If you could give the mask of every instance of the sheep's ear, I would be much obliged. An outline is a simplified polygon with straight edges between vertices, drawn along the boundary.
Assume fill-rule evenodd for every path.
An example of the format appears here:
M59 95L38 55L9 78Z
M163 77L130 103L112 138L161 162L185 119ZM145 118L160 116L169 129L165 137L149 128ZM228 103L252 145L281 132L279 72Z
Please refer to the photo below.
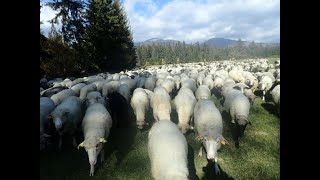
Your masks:
M77 148L79 149L80 147L84 147L84 142L83 142L79 144Z
M103 138L99 138L99 142L102 143L106 143L107 141Z

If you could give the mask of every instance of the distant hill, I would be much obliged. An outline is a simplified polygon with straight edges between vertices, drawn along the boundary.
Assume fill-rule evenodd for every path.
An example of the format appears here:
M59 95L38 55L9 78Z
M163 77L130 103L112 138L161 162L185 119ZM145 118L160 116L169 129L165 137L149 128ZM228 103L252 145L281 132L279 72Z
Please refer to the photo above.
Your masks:
M235 46L237 44L238 40L234 40L223 38L212 38L200 44L206 44L212 47L216 47L220 48L231 47ZM146 45L151 45L152 43L159 44L172 44L180 42L182 43L181 41L175 40L166 40L158 38L154 38L141 42L135 42L135 46ZM264 47L268 45L275 46L280 46L280 43L254 43L256 44L260 44ZM246 41L242 41L245 46L249 46L252 42Z
M212 38L208 40L203 43L206 44L212 47L220 47L218 48L232 47L236 45L238 41L239 40L233 40L222 38ZM278 46L281 44L279 43L254 43L256 44L260 44L264 47L268 45L274 46ZM252 42L244 41L242 41L245 46L249 46Z
M156 38L151 38L153 39L148 39L148 40L141 42L137 42L135 44L134 42L135 46L146 45L150 45L154 43L157 44L170 44L177 43L180 41L174 40L167 40Z

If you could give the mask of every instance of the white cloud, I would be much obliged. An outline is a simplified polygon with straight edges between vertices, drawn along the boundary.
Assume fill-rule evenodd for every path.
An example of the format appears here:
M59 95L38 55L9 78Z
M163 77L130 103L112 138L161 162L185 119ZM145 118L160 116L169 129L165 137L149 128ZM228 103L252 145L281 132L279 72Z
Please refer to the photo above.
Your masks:
M43 31L45 36L47 36L51 29L51 23L47 22L52 19L56 16L57 12L58 11L55 11L51 8L47 6L43 5L41 9L40 18L40 22L41 20L43 24L40 25L41 30ZM57 28L55 29L60 30L61 28L61 24L58 24L54 26Z
M150 0L124 0L124 7L128 15L133 35L135 41L143 41L152 38L174 39L189 42L202 41L214 37L221 37L233 39L241 39L250 41L263 42L278 41L280 38L280 5L279 0L219 0L215 1L209 0L177 0L169 1L160 8L154 6L157 5ZM145 11L154 13L146 15L140 13L135 6L141 5L141 3L147 3Z

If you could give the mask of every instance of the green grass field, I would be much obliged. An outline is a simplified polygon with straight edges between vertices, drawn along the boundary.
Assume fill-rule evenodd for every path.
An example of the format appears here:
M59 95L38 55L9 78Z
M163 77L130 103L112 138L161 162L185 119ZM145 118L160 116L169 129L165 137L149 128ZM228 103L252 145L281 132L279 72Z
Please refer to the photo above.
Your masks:
M205 152L202 157L198 157L200 143L196 141L193 132L189 132L186 136L189 147L189 151L188 157L189 163L189 177L191 180L200 179L280 179L280 120L276 113L273 103L264 103L260 98L256 99L255 104L251 109L249 118L253 125L247 127L244 137L240 141L240 148L236 148L232 135L232 129L229 116L224 112L219 100L212 96L212 99L222 114L224 121L224 131L223 135L231 145L223 145L218 154L218 163L222 174L215 176L212 164L207 162ZM100 165L99 161L97 163L94 177L89 177L89 164L87 154L83 148L78 150L71 145L71 139L66 139L62 152L56 152L52 151L40 153L40 180L87 179L137 180L152 179L150 169L150 162L147 151L147 145L148 129L140 131L134 126L131 128L113 131L105 146L105 162ZM177 115L174 109L171 114L173 122L177 122ZM148 121L152 122L153 118L150 111L146 117Z

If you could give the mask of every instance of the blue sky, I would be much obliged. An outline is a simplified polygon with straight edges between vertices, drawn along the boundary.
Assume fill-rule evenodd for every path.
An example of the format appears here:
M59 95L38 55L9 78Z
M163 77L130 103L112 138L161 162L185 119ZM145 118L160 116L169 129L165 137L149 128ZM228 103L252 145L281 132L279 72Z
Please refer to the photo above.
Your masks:
M131 30L133 34L134 41L138 42L153 38L172 39L189 42L203 41L215 37L220 37L232 39L236 39L240 38L243 40L259 42L280 42L280 0L121 0L128 17ZM45 34L50 30L51 25L45 21L54 17L54 10L44 6L41 10L40 20L44 20L44 24L41 27Z

